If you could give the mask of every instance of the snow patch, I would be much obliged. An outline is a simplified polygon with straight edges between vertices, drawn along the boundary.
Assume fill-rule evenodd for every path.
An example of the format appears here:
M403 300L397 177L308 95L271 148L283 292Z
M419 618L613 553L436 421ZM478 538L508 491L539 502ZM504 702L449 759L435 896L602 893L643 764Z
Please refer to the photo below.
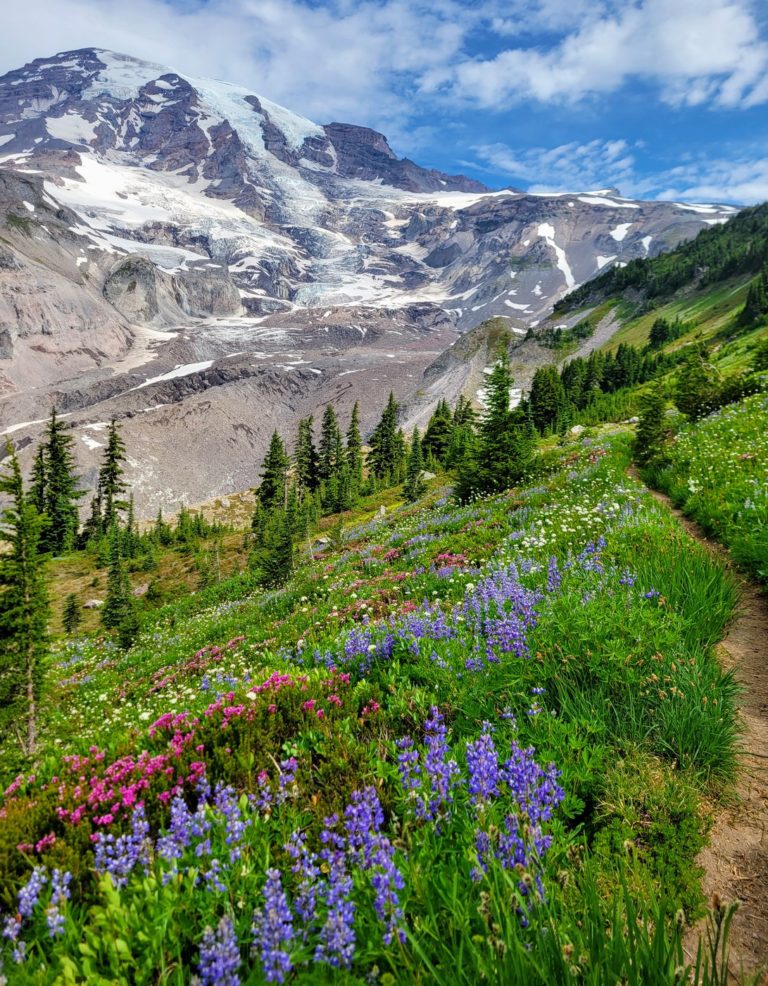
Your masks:
M634 203L601 197L594 195L585 195L583 196L578 196L578 201L586 204L616 208L640 209L640 206Z
M47 131L52 137L76 144L89 144L95 139L95 131L98 121L90 122L75 113L68 113L60 117L47 118L45 122Z
M625 238L629 230L633 223L632 222L620 224L613 229L610 233L611 237L618 242L622 242Z
M557 260L557 265L563 274L568 288L571 289L575 286L575 279L568 263L565 251L555 243L555 229L550 223L541 223L538 228L538 235L543 238L549 247L555 252Z
M178 365L172 370L154 377L149 378L141 384L130 390L136 390L141 389L155 383L162 382L193 374L210 368L213 364L214 360L209 360L202 362Z

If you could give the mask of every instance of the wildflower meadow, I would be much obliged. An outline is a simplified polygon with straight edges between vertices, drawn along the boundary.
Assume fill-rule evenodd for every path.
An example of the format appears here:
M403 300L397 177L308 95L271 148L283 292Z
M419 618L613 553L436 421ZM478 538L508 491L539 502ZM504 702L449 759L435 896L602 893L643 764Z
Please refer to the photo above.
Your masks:
M691 541L628 473L629 438L608 432L551 443L527 486L460 506L435 487L419 502L348 524L337 543L313 544L286 587L257 589L246 572L160 608L127 651L95 635L61 641L55 650L35 772L20 770L11 745L2 749L3 788L0 831L2 977L11 983L383 983L632 983L719 982L712 955L685 956L682 928L706 911L694 858L706 840L707 803L727 790L735 769L737 685L713 655L736 604L736 588L724 565ZM734 427L728 409L706 429Z

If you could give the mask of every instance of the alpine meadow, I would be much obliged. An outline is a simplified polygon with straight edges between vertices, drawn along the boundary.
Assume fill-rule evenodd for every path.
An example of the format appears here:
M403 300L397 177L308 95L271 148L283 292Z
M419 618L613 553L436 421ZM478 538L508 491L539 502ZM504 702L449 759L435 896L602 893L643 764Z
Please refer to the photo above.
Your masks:
M598 17L627 31L652 3L600 5L561 48L545 46L579 11L534 3L538 35L463 3L428 15L416 4L291 1L273 15L288 27L299 9L304 36L322 9L343 20L365 11L373 47L382 18L445 17L419 84L403 34L395 84L364 98L415 130L424 105L435 115L461 81L451 139L466 176L400 158L376 129L337 122L320 125L246 89L101 48L78 47L0 75L0 895L0 984L27 986L259 986L264 983L364 986L766 986L768 967L768 204L735 193L710 206L637 175L647 144L620 142L596 164L636 190L567 191L599 149L522 150L506 168L531 186L490 189L480 174L513 155L467 131L467 105L509 127L482 72L532 48L462 48L452 75L439 60L453 25L512 46L537 37L536 59L562 58L573 88L568 105L537 90L527 98L566 132L608 99L610 77L581 93L570 40L586 47ZM202 13L157 0L159 24L177 23L176 58ZM691 130L705 92L717 110L716 71L674 105ZM645 98L656 69L634 74L625 51L631 98ZM657 177L669 185L707 155L695 151ZM299 59L291 62L298 105L313 106ZM408 78L414 106L406 119L392 109ZM443 161L428 121L418 131L435 163ZM311 80L325 92L324 59Z

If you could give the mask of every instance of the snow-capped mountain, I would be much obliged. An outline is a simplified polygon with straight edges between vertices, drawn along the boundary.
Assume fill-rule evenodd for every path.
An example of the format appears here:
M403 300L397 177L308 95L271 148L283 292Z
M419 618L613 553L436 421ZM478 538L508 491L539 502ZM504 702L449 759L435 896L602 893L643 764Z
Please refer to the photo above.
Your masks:
M491 190L466 177L446 175L397 158L381 134L341 122L320 126L238 86L198 79L114 52L85 49L35 61L0 78L0 426L22 441L32 435L53 399L82 431L84 456L98 456L98 423L114 414L125 418L148 508L183 487L193 499L252 484L267 435L275 424L287 432L294 419L330 399L344 406L365 390L371 415L390 387L402 396L419 389L422 370L461 332L491 315L502 315L521 333L548 312L557 298L607 265L659 252L734 212L729 207L629 201L613 190L546 196ZM198 457L187 432L204 437L206 446Z

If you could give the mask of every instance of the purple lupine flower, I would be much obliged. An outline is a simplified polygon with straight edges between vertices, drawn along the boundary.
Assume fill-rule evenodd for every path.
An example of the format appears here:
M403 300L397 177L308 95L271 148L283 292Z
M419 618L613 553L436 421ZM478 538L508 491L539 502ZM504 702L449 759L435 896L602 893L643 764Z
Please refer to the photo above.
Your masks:
M547 587L547 591L551 593L556 592L560 587L562 580L562 574L559 569L557 558L553 555L549 560L548 566Z
M412 791L419 787L420 782L419 777L421 769L419 763L419 754L413 747L413 740L409 737L404 737L396 742L397 748L401 751L398 755L398 765L402 787L406 791Z
M180 859L191 841L192 833L192 814L183 796L177 792L171 802L171 811L169 828L166 834L158 838L156 846L158 855L169 861Z
M394 848L389 840L380 831L384 818L378 797L373 787L369 786L362 791L352 792L352 803L346 807L344 815L349 855L358 862L362 869L371 873L371 883L375 891L374 906L378 917L386 926L383 943L390 944L396 931L403 941L405 934L401 927L403 916L397 891L403 888L404 881L394 862Z
M301 879L294 900L294 909L304 924L302 936L306 941L307 933L307 925L311 925L316 919L317 904L320 893L320 887L318 880L321 871L317 865L318 855L307 848L305 836L299 832L292 832L289 841L284 847L294 861L292 868L293 873L301 875Z
M489 723L484 723L482 733L478 739L468 743L466 755L469 774L468 788L471 802L476 805L481 805L498 796L500 775L497 751L491 733L491 727Z
M348 848L351 856L365 868L370 865L370 858L377 843L376 836L380 829L384 819L379 800L373 787L369 786L362 791L354 791L351 796L352 801L345 809L344 814Z
M52 889L50 902L46 910L46 919L50 937L55 937L63 934L65 921L64 916L61 912L61 907L70 897L70 891L69 886L72 878L70 872L54 869L51 880Z
M564 799L564 792L558 783L560 773L553 764L549 764L545 770L535 761L533 747L523 749L512 743L512 755L503 765L501 774L518 806L520 812L526 814L532 823L549 820L552 816L552 810Z
M426 800L417 804L417 816L434 819L453 802L453 789L458 782L459 767L455 760L449 758L449 750L444 719L437 706L432 706L429 718L424 722L426 750L423 763L423 778L422 791ZM425 783L429 785L429 790L424 790Z
M396 867L394 857L394 848L388 838L380 835L377 840L376 846L371 856L371 883L375 893L374 900L374 907L378 917L385 925L383 940L385 945L390 945L396 932L401 942L405 942L406 936L403 926L404 915L399 900L398 891L403 889L405 882L400 870Z
M338 815L327 817L320 839L324 846L320 854L321 859L328 865L329 873L324 896L327 909L326 918L320 932L320 940L315 950L315 960L325 962L335 967L350 967L354 955L355 945L354 919L355 905L352 899L353 881L347 869L344 850L345 840L335 829L338 822Z
M486 831L479 829L475 835L475 848L478 865L472 869L471 874L473 881L478 882L488 870L488 859L491 852L491 841L490 837Z
M518 866L526 867L529 863L527 846L519 827L518 815L508 814L505 819L505 830L499 834L496 855L504 869L514 869Z
M276 869L268 869L264 893L264 906L254 912L252 929L254 945L260 953L262 967L266 981L280 983L284 982L286 974L292 970L289 948L294 937L293 918L281 880L280 872Z
M631 587L635 585L635 579L631 572L627 569L624 569L620 577L619 582L620 585Z
M240 809L238 797L233 787L218 784L214 794L214 804L221 813L225 821L226 829L226 844L230 847L229 856L232 863L241 857L242 843L246 829L251 825L251 819L244 819Z
M149 825L146 819L144 805L140 802L134 809L131 820L131 832L116 837L111 833L101 833L95 849L95 869L99 874L107 873L111 875L114 886L119 889L126 886L130 874L140 862L146 870L149 863ZM163 855L160 849L162 838L158 840L158 852ZM168 855L168 859L177 857Z
M29 918L38 902L41 891L48 880L45 866L36 866L33 871L24 887L22 887L18 894L18 910L22 918Z
M281 805L295 792L296 776L296 772L298 768L298 762L295 757L291 757L280 762L280 772L278 780L278 789L275 798L275 805Z
M232 920L226 915L220 921L215 931L209 927L205 929L200 947L198 972L203 986L239 986L240 982L239 972L240 954Z
M227 887L221 880L222 869L221 860L214 858L210 860L209 869L201 871L200 876L197 881L198 883L201 878L205 881L206 889L210 891L214 890L221 893L226 893Z

